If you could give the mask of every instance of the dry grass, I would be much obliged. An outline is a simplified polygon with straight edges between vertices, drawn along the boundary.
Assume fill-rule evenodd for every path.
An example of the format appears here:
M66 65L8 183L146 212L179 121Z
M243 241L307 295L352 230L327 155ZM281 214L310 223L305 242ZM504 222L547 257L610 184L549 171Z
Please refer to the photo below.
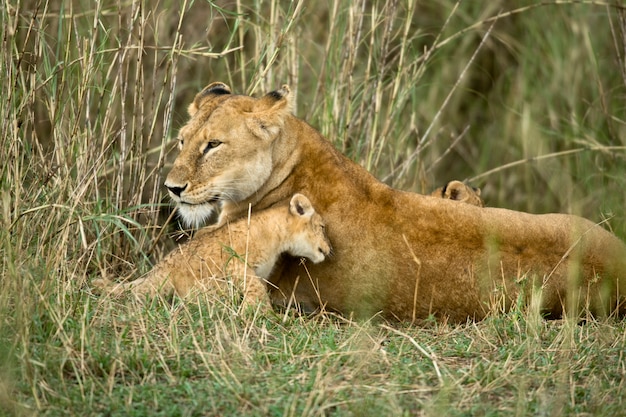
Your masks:
M625 403L624 321L610 320L584 324L542 321L533 309L521 308L462 326L426 322L422 327L351 321L331 316L304 318L291 315L238 317L233 300L202 299L187 304L157 300L144 306L92 296L89 283L95 275L124 276L148 269L181 233L176 224L165 226L170 215L161 185L173 156L171 140L186 118L185 107L204 84L221 79L237 91L258 94L288 83L297 94L296 113L318 127L336 146L393 186L424 192L451 179L473 178L489 205L527 210L575 212L608 224L619 236L626 236L625 152L626 140L626 21L623 7L604 1L518 2L514 10L508 2L404 2L396 0L339 2L235 1L206 2L68 1L25 0L1 4L0 93L2 97L0 135L4 163L0 165L0 407L8 415L495 415L620 415Z

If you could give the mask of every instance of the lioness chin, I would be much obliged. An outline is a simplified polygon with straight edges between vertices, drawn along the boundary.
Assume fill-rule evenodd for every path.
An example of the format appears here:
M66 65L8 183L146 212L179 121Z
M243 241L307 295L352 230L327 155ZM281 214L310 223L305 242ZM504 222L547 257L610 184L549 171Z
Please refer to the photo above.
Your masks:
M542 311L557 317L565 311L577 314L584 308L595 314L605 315L614 311L626 294L626 247L621 241L598 225L579 217L562 214L537 215L495 208L485 208L393 189L377 180L364 169L340 153L315 129L291 113L291 96L287 86L259 98L233 94L226 84L213 83L200 92L189 107L190 120L180 131L180 152L165 182L179 208L222 207L218 222L211 230L217 230L227 222L244 216L250 203L253 213L288 200L295 193L306 194L326 221L336 255L326 262L303 268L296 260L288 259L270 277L272 302L285 305L292 296L307 310L323 308L364 317L380 313L385 317L413 321L433 315L456 321L484 318L494 306L505 310L518 299L529 300L531 294L539 294ZM202 222L195 214L180 210L188 223Z

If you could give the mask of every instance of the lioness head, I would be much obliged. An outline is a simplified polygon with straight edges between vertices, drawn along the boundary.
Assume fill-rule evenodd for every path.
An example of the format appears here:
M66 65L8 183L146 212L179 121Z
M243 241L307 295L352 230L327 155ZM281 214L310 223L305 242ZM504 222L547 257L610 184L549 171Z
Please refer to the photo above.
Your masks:
M449 181L445 186L438 188L431 193L431 196L458 201L477 206L484 207L484 202L481 197L481 192L480 188L469 186L458 180Z
M225 201L239 202L253 194L269 177L272 171L271 146L281 130L286 115L290 114L289 88L285 86L260 98L231 94L229 87L222 83L217 82L209 85L197 95L188 109L190 120L180 131L178 139L179 154L165 181L170 196L177 204L180 216L188 226L200 226Z
M323 219L313 208L308 198L301 194L294 194L290 202L289 209L289 218L285 225L288 230L291 240L287 252L294 256L305 257L316 263L322 262L331 252L331 247L325 232L325 225Z

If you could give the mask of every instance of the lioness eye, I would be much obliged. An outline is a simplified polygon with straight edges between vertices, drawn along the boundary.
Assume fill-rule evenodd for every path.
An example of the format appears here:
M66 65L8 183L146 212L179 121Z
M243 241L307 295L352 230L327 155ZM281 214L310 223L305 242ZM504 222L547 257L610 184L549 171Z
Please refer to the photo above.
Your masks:
M213 140L209 141L203 152L205 154L211 150L219 146L222 142L218 140Z

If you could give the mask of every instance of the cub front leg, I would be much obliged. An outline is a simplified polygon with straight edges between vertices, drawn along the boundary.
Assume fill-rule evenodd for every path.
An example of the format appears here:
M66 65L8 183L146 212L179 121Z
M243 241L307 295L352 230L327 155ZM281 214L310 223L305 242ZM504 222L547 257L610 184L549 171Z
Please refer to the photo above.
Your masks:
M255 308L259 307L263 311L272 311L271 303L266 286L262 278L258 277L253 269L245 265L243 261L233 260L234 265L230 266L229 271L235 287L241 289L243 292L242 309Z
M93 285L112 296L120 296L125 293L129 292L139 299L143 299L147 296L153 297L159 295L166 297L172 295L175 289L171 281L168 276L164 276L153 270L144 276L127 283L116 283L104 278L93 280Z

